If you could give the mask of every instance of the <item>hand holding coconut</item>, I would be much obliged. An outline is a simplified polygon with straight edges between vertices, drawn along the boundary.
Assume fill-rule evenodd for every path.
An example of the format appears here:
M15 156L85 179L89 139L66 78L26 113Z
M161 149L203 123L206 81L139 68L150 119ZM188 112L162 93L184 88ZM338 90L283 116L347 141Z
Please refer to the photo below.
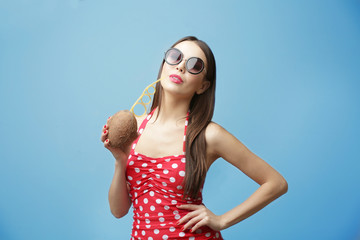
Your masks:
M107 120L107 124L103 128L103 132L101 136L101 141L104 142L104 146L111 151L116 160L122 159L126 159L130 152L132 142L138 137L137 128L137 121L135 115L139 117L146 114L147 107L151 101L151 97L155 92L155 84L162 79L159 79L146 87L142 94L135 103L132 107L130 111L126 110L122 110L118 112L111 117ZM142 105L145 111L142 115L136 115L134 112L134 107L139 104ZM143 96L147 96L149 101L144 103ZM149 88L153 88L153 92L149 92Z
M129 154L132 142L136 139L138 135L137 130L137 122L134 116L130 111L126 110L121 110L115 114L107 120L107 124L103 128L103 132L101 137L101 141L104 142L104 146L111 151L114 156L116 160L127 158L128 154Z

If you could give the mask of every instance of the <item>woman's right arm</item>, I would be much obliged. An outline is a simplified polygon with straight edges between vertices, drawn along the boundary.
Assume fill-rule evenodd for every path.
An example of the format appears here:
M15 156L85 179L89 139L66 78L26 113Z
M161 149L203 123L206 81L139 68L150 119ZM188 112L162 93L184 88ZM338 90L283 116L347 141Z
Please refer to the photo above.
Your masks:
M124 161L122 161L116 160L115 163L115 170L112 182L109 191L108 197L109 201L110 209L112 213L116 218L120 218L124 216L128 213L129 209L131 206L131 202L128 191L128 187L126 181L125 172L126 168L126 164L121 163L119 163Z
M125 174L126 170L127 158L127 154L120 149L116 148L112 148L109 144L109 140L107 139L108 131L108 122L103 128L101 137L101 141L103 142L105 147L112 153L115 159L115 170L111 185L110 186L108 197L111 212L116 218L120 218L124 216L128 213L129 209L131 206L131 201L129 196L128 187Z

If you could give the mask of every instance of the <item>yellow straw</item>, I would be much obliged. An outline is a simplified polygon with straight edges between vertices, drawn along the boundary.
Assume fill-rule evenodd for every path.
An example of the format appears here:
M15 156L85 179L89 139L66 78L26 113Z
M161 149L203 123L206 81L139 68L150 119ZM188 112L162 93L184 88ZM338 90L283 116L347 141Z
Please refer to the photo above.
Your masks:
M155 84L161 80L162 79L159 79L149 85L145 88L142 94L136 101L133 105L130 110L135 116L140 117L146 115L147 107L151 102L152 99L151 96L154 95L156 90L155 89ZM142 105L144 108L144 113L141 115L139 115L135 114L134 109L135 106L139 104ZM147 102L143 102L143 99L142 99L145 95L149 97L149 101ZM153 88L154 90L152 93L148 92L149 88Z

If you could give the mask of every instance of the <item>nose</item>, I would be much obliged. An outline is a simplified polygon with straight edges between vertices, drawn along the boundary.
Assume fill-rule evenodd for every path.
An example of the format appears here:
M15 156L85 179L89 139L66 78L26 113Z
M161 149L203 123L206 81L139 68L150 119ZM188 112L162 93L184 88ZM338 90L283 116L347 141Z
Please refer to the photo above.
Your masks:
M184 72L185 70L185 65L186 61L187 60L183 59L182 60L176 67L177 70L181 72Z

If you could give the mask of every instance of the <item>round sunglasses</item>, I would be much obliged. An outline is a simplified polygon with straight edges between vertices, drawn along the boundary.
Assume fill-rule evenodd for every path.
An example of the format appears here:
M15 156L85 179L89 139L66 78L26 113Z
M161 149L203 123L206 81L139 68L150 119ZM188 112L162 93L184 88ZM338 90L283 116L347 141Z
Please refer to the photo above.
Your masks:
M189 73L193 74L197 74L201 73L204 69L204 63L200 58L196 57L192 57L188 59L187 58L185 65L186 68ZM173 48L171 48L165 52L165 56L164 59L167 64L172 65L176 65L180 63L183 59L183 54L179 49Z

